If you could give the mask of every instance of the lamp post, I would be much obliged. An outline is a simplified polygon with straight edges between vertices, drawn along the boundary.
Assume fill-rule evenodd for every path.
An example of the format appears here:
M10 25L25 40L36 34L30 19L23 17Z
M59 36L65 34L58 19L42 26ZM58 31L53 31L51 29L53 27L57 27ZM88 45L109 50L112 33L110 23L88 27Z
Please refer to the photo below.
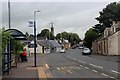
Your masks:
M34 11L34 67L38 66L36 64L36 13L41 11Z

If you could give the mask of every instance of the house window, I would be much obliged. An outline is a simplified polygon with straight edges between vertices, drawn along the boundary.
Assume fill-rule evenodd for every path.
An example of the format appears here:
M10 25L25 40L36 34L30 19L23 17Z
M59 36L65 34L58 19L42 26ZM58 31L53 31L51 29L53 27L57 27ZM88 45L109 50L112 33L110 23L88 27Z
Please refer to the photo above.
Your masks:
M112 32L114 33L114 28L112 28Z
M29 44L28 47L30 48L34 48L34 44ZM36 46L37 48L37 43Z
M120 30L120 28L116 28L116 32Z
M106 52L105 40L104 43L104 52Z

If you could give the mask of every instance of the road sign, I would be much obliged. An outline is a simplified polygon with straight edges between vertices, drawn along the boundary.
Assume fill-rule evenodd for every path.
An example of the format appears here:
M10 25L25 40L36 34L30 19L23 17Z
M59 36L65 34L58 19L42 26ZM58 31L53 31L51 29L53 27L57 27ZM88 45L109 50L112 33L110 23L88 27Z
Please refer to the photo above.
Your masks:
M28 21L29 25L28 23L28 27L34 27L34 22L32 21Z

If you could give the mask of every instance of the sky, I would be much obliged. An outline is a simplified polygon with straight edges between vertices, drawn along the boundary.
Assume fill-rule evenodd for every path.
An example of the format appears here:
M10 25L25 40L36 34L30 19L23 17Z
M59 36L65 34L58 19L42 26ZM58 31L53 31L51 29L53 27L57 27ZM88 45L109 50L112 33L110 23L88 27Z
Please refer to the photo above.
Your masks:
M28 0L30 1L24 0L20 0L14 1L16 0L11 0L11 28L17 29L23 32L23 33L28 32L29 34L33 34L33 27L28 27L28 21L30 20L34 20L34 11L40 10L40 12L36 14L37 29L37 33L39 33L44 29L50 29L50 23L53 22L55 31L55 35L64 31L68 32L77 33L81 39L84 39L84 35L87 30L99 22L94 19L99 16L99 12L103 10L106 6L108 4L114 1L118 2L118 0L102 0L98 1L92 0L88 2L88 0L73 0L69 0L69 3L68 0L57 0L59 1L51 0L38 0ZM0 13L0 15L2 15L0 19L2 19L2 24L0 24L0 26L5 27L7 30L8 28L8 7L7 0L2 0L2 13Z

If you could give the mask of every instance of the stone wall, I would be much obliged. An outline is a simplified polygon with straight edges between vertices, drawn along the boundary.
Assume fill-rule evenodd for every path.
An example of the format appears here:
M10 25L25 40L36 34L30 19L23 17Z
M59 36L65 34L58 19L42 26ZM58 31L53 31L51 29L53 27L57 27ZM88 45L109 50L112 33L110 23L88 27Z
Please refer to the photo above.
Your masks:
M120 55L118 54L119 50L118 50L118 39L120 39L120 36L118 35L120 33L120 31L117 32L113 34L112 36L108 37L108 55ZM119 38L118 38L119 37Z
M118 33L118 55L120 55L120 30Z

